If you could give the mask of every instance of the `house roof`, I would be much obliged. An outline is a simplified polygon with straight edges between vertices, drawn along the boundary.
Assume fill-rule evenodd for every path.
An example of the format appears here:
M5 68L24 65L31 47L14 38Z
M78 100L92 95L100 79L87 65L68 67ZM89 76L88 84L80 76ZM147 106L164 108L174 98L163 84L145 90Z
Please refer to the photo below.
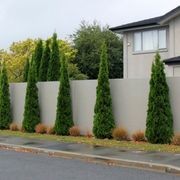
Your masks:
M169 58L164 60L163 62L168 65L175 65L180 64L180 56L176 56L176 57Z
M123 32L127 30L132 30L130 29L138 28L146 26L152 26L161 25L179 14L180 14L180 6L176 7L176 8L161 16L152 18L139 21L126 24L110 28L111 31L114 31Z

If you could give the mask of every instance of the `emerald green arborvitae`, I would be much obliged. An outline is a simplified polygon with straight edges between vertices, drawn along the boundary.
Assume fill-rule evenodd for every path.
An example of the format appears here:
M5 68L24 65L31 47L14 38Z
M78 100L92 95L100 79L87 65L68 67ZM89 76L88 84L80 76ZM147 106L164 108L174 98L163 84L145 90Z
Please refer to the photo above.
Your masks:
M61 61L61 67L60 74L61 72L60 80L60 84L58 98L56 116L56 118L54 130L55 130L56 134L63 135L69 135L69 128L73 126L72 113L71 96L69 79L68 74L66 61L65 63L65 58L66 57L62 56Z
M107 48L104 42L101 48L100 66L98 78L98 84L96 92L96 102L94 112L95 113L94 117L93 132L96 138L111 138L112 136L112 130L115 126L115 123L112 110L112 101L110 91L110 86L108 77L109 77L107 53Z
M57 35L55 32L53 35L52 42L51 55L48 68L47 80L50 81L59 81L60 69L60 58L59 47L57 39Z
M23 82L27 82L28 77L29 65L29 59L27 59L24 67L23 78Z
M163 144L170 143L173 135L173 118L171 110L170 102L169 97L169 89L166 81L166 77L164 71L164 65L159 54L157 53L155 57L155 60L152 65L152 70L150 82L150 89L148 102L148 106L146 124L146 134L147 140L151 143L159 144Z
M37 76L37 80L39 76L39 70L41 62L43 51L43 43L41 39L39 39L35 48L34 55L34 59L36 67Z
M49 46L50 42L50 40L47 40L46 43L45 49L44 49L42 57L41 62L39 73L39 81L47 81L47 77L48 67L50 59L50 55L51 51Z
M34 60L35 59L32 59L28 75L28 79L26 91L24 115L23 124L23 129L28 132L34 132L35 130L35 126L40 123L40 112L39 108L38 93L38 89L36 85L37 81L36 80L36 66Z
M7 74L6 68L4 64L3 64L0 71L1 71L0 74L0 129L8 129L10 124L12 121L11 115L10 100L9 86Z

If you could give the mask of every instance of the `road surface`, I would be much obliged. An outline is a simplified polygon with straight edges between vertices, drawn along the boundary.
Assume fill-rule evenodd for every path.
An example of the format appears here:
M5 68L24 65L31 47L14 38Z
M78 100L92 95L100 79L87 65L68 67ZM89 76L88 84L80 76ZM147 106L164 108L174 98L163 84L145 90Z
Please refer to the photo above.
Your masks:
M91 163L86 162L77 160L49 157L46 155L40 155L28 153L23 153L11 151L0 150L0 180L179 180L180 177L171 174L163 173L152 172L143 170L131 169L129 168L115 167L103 165Z

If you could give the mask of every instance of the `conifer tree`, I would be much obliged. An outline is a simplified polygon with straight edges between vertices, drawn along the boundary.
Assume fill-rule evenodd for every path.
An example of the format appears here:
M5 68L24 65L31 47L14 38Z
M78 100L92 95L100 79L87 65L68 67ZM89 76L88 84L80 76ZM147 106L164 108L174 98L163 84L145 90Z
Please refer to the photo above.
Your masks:
M55 127L54 127L56 134L63 135L68 135L69 133L69 128L73 126L71 100L70 84L68 74L67 65L65 61L65 57L63 55L61 58L61 67L60 74L61 72L60 80L60 84L58 98L56 116Z
M150 89L148 101L148 106L146 124L146 134L147 140L151 143L159 143L161 144L170 143L171 139L173 135L173 118L171 110L170 102L169 97L169 89L166 80L166 78L164 70L164 65L158 52L155 57L155 60L152 65L152 70L150 82Z
M25 131L29 132L33 132L35 131L35 127L39 122L40 124L40 112L39 108L38 93L38 89L36 85L37 81L36 80L36 67L35 62L32 55L32 58L31 63L28 75L28 79L26 91L25 104L24 111L23 128Z
M43 50L43 43L41 39L39 39L35 48L34 55L34 59L36 67L37 77L38 79L39 74L39 70L41 62Z
M3 63L0 69L0 129L8 129L11 122L12 122L11 115L10 99L9 86L7 74L6 68L4 63Z
M23 82L27 82L28 77L29 65L29 57L26 61L23 74Z
M57 35L58 34L54 33L52 38L52 42L51 55L48 68L47 80L50 81L57 81L59 80L60 70L60 60L59 47L57 39Z
M51 51L49 46L50 40L47 40L46 43L44 51L43 49L43 54L42 56L40 68L39 73L39 81L47 81L47 77L48 67L50 59L50 55Z
M112 110L112 101L110 91L110 86L108 77L109 77L107 53L107 48L105 43L103 43L101 47L100 67L99 72L98 79L98 83L96 93L96 102L94 110L94 117L93 132L96 138L111 138L112 136L112 130L115 126L115 123Z

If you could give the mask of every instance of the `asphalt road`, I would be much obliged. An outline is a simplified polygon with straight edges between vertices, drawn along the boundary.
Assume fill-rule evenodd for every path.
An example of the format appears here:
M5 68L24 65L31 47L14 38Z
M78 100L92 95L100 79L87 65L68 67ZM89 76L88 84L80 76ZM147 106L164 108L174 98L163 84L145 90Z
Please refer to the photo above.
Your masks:
M90 163L77 160L59 158L49 157L45 155L40 155L28 153L24 153L9 151L0 150L0 180L179 180L180 178L179 176L172 175L164 173L159 173L141 170L126 168L115 167Z

